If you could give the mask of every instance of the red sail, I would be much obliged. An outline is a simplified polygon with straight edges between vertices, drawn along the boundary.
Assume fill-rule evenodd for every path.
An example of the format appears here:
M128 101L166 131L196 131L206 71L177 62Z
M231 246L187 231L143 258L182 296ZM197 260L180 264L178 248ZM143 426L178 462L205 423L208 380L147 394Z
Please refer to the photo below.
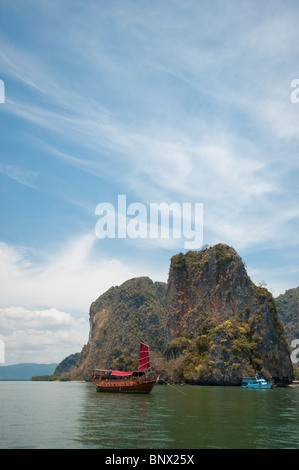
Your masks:
M139 365L139 367L138 372L142 371L150 367L149 358L149 347L146 345L142 343L140 345Z

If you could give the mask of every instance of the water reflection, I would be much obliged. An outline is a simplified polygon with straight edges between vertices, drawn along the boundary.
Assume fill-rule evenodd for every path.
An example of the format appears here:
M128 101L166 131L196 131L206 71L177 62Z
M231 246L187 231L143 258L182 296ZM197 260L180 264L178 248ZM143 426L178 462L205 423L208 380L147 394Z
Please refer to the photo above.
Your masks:
M80 440L85 447L110 448L162 448L168 445L171 446L172 439L169 435L167 426L165 427L165 421L175 412L169 406L167 402L167 398L157 391L158 387L152 393L147 395L137 394L119 394L99 393L95 392L95 387L89 384L86 388L86 397L80 418L81 427Z
M93 384L85 383L13 382L0 382L0 448L53 448L152 449L259 448L298 448L299 436L299 389L244 390L239 387L209 387L191 386L177 387L183 394L170 387L157 385L149 395L113 394L97 393Z
M278 389L267 391L244 390L236 387L196 387L186 386L182 389L186 396L167 386L156 386L150 395L113 394L97 393L92 384L86 384L79 420L79 434L77 438L79 446L110 449L135 448L159 449L164 448L198 449L205 448L297 448L299 435L296 425L299 417L298 400L298 390Z

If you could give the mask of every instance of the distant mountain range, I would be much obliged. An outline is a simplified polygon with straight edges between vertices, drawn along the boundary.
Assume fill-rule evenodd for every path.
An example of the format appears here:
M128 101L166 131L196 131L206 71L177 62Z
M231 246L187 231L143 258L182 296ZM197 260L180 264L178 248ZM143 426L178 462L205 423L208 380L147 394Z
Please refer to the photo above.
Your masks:
M58 364L54 363L50 364L23 363L18 364L5 366L0 366L0 380L31 380L32 376L39 375L52 375L54 372Z

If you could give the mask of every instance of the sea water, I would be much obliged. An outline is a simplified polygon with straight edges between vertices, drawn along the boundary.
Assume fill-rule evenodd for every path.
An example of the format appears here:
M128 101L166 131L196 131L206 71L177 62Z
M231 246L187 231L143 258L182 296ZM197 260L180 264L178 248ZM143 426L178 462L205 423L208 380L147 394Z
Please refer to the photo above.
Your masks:
M299 448L299 388L276 388L272 390L245 390L240 387L194 386L155 386L149 395L97 393L93 383L57 382L4 381L0 383L0 449L80 449L84 448L113 449L293 449Z

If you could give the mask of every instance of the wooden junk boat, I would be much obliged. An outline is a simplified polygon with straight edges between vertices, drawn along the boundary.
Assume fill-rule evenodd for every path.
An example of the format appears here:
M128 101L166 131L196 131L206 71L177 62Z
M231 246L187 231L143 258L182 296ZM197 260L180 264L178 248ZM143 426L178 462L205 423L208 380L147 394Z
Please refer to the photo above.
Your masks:
M152 389L157 381L158 377L149 377L144 371L150 368L149 357L149 347L141 342L140 346L139 361L139 366L138 371L128 372L113 370L108 370L96 369L93 371L92 380L95 385L98 392L121 392L144 393L149 393Z

